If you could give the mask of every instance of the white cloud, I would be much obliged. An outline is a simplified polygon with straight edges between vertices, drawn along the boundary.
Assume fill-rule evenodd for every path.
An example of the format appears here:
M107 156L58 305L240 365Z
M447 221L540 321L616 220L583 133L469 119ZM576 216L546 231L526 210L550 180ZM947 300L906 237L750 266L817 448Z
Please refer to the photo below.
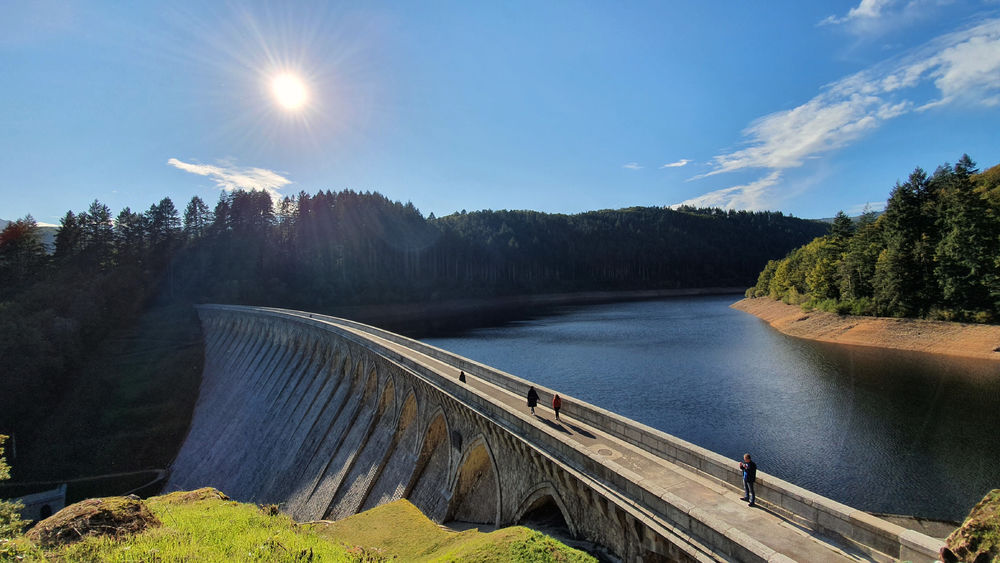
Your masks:
M686 165L692 161L689 159L682 159L677 161L660 166L661 169L665 168L669 168L682 167Z
M940 37L907 56L884 63L847 77L825 87L820 94L800 106L761 117L752 123L743 131L746 147L714 157L714 169L698 178L749 168L783 169L801 166L805 161L849 144L887 121L913 111L955 102L991 106L1000 105L1000 19L994 19L972 28ZM933 95L929 100L924 92L932 86Z
M780 171L801 166L808 161L850 144L888 121L915 111L925 111L938 106L953 104L1000 106L1000 19L992 19L973 27L944 35L905 55L885 62L825 86L818 95L798 107L769 114L754 121L743 131L744 147L713 157L713 169L691 180L747 169L765 169L773 172L756 182L713 191L681 203L702 206L763 208L777 192L772 189L781 177Z
M170 158L166 163L183 171L212 178L219 189L231 191L241 189L266 191L275 199L280 197L278 190L293 182L274 171L255 167L241 168L230 165L210 165L186 163L175 158Z
M857 204L850 207L844 212L850 216L857 216L869 211L878 212L884 210L887 202L885 201L879 201L875 202L867 202L863 204Z
M643 168L644 167L635 162L631 162L624 165L623 164L623 168L629 169L632 170L638 170Z
M841 25L848 31L859 36L873 37L908 26L920 21L933 19L939 15L942 8L954 3L955 0L861 0L859 4L842 16L830 15L819 22L818 26L833 25Z
M896 3L896 0L861 0L860 4L856 7L851 9L845 16L839 17L831 15L820 22L821 25L832 24L840 24L854 21L875 19L880 17L885 9Z
M681 206L704 207L716 207L724 209L737 209L760 210L769 209L775 198L771 192L770 188L779 182L782 175L781 171L776 170L754 182L713 191L670 206L676 208Z

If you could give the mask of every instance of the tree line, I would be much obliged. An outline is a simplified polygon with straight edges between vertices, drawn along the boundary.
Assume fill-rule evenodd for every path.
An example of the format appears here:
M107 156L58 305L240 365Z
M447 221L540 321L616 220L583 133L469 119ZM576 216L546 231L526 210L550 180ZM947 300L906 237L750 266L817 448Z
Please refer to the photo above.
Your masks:
M855 223L842 212L836 216L830 233L790 252L784 259L769 261L746 296L780 299L790 303L837 313L996 323L1000 315L1000 165L981 173L966 154L955 165L943 164L930 175L918 167L892 190L883 214L866 213Z

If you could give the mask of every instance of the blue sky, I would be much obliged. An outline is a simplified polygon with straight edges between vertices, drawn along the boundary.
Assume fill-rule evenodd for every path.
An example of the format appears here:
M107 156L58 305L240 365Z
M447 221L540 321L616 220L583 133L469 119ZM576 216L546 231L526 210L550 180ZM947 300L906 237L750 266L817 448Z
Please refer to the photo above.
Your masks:
M872 0L836 2L314 2L78 2L66 0L11 1L0 5L0 217L11 220L30 213L40 222L55 223L68 210L83 211L95 197L113 209L143 210L168 195L180 209L196 194L213 206L222 188L262 188L281 195L330 189L376 190L395 200L411 201L425 214L485 209L527 209L564 213L633 206L689 204L727 208L779 210L802 217L827 217L842 209L856 214L867 203L879 209L894 184L918 165L931 170L968 152L983 168L1000 163L1000 4L997 0ZM271 82L281 72L299 76L309 96L299 109L284 109L272 93Z

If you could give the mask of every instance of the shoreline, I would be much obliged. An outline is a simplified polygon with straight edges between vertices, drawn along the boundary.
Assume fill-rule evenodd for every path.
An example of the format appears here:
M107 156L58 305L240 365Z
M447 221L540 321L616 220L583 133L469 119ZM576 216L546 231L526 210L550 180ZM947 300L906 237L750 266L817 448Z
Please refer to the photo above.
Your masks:
M804 312L800 306L787 304L766 297L741 299L730 307L758 317L783 334L799 338L832 343L912 351L949 356L1000 361L1000 326L913 319L840 315L819 311Z
M554 307L649 300L665 298L710 295L742 295L746 289L739 287L697 288L646 290L596 291L463 298L413 303L333 307L329 314L375 326L412 337L420 338L428 335L454 332L482 326L490 326L524 318L526 312L541 312Z

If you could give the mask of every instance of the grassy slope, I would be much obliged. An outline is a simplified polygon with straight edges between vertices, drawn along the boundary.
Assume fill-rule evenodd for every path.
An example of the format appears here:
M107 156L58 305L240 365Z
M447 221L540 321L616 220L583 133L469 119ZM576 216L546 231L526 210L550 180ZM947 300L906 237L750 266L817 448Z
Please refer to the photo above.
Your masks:
M394 556L404 561L474 561L487 562L526 561L558 561L577 562L596 561L591 556L567 546L541 533L519 526L506 528L487 533L470 530L455 532L444 529L428 519L414 506L404 499L347 518L331 524L317 524L313 526L320 535L366 550L375 550L385 556Z
M375 561L387 560L412 561L529 561L589 562L595 559L541 534L521 527L513 527L486 534L477 531L453 532L441 528L426 518L408 500L397 501L335 523L297 524L285 515L271 515L256 506L224 500L211 488L188 493L183 492L147 499L146 504L163 524L138 534L119 538L91 537L77 543L43 552L29 548L22 552L28 560L95 561Z

